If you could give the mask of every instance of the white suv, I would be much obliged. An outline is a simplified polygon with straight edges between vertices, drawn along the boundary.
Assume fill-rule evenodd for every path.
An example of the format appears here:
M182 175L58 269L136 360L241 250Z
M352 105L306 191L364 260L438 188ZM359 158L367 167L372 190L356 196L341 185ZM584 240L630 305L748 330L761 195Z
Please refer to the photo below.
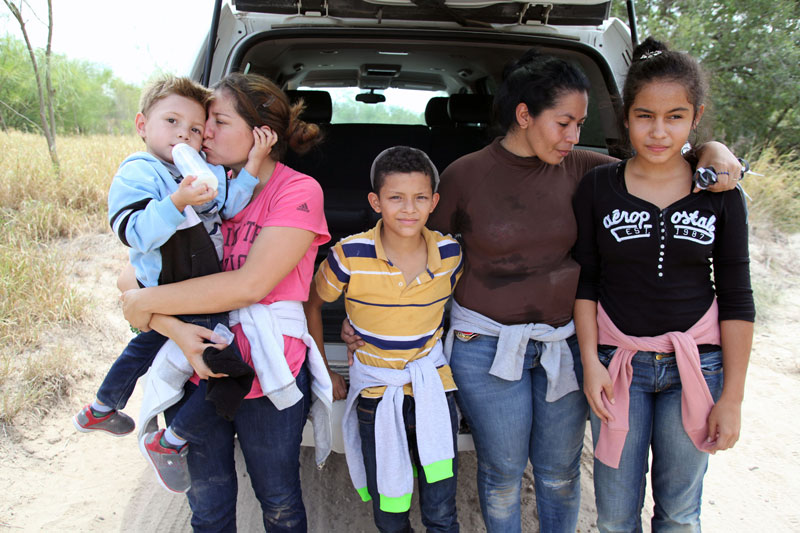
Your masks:
M302 97L307 107L302 119L321 125L326 140L304 157L288 156L286 164L319 180L324 190L326 215L333 243L344 236L373 227L376 218L366 202L371 162L380 151L393 145L407 145L426 150L440 171L457 158L489 143L492 96L500 82L504 66L532 47L577 64L592 82L588 119L581 133L581 148L612 152L624 137L617 120L617 95L631 58L631 34L625 24L610 16L610 1L573 0L538 3L519 0L232 0L232 6L218 2L208 42L216 43L210 56L207 43L199 53L191 77L211 86L229 72L252 72L271 78L294 99ZM341 303L324 308L326 351L333 365L346 373L346 352L338 337L345 309ZM392 105L385 96L405 99L407 109L416 102L418 113L405 113L398 124L397 113L382 113L382 123L376 123L375 110ZM468 435L460 435L459 449L473 447ZM320 259L327 255L327 247L320 250ZM343 451L339 440L333 449Z

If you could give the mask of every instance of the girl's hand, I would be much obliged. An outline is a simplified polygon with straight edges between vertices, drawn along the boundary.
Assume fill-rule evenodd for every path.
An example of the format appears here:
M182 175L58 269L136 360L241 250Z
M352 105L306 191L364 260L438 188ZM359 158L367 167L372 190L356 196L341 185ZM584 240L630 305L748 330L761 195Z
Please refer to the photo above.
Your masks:
M365 342L356 334L354 329L347 318L345 318L342 325L340 336L347 346L348 365L352 367L353 361L353 354L358 348L365 345Z
M698 153L698 166L707 168L709 166L715 169L718 182L710 186L706 189L713 192L722 192L733 189L741 178L742 170L742 165L733 153L722 143L713 141L702 144ZM696 187L692 191L697 192L702 190Z
M339 374L329 369L328 371L333 385L333 400L342 400L346 399L347 395L347 385L343 377Z
M125 318L133 327L143 331L148 331L150 328L150 322L152 317L152 313L145 311L141 309L141 293L142 289L133 289L125 291L121 294L120 298L123 304L123 313Z
M272 129L267 126L262 126L259 128L253 128L253 132L254 143L248 155L248 159L244 169L256 178L262 164L270 154L272 148L276 143L278 139L277 134Z
M708 419L708 433L707 442L714 443L711 453L732 448L738 440L740 435L741 419L741 402L733 400L727 400L721 397L711 410Z
M599 360L595 359L592 363L584 365L584 392L587 398L589 405L596 416L606 423L615 419L606 408L602 400L602 393L604 393L610 402L614 404L614 396L611 377L607 369Z

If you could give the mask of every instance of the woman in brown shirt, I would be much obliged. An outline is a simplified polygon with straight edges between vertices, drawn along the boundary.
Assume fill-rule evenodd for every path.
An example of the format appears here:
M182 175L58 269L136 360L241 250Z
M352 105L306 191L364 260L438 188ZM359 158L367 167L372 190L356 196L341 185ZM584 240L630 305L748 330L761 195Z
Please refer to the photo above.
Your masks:
M454 161L441 176L441 202L428 221L430 228L461 236L465 261L464 273L456 288L448 344L459 405L472 430L478 459L478 493L487 532L513 533L521 530L520 493L522 474L530 458L533 468L540 527L543 532L575 532L580 504L580 458L588 409L580 387L582 372L572 316L580 266L570 256L577 230L571 202L580 178L592 168L615 160L608 156L575 149L587 111L589 80L568 62L531 51L506 70L506 76L495 98L495 114L505 134L485 148ZM736 168L738 161L720 144L707 149L703 163L725 171ZM352 347L358 344L345 326L342 337Z

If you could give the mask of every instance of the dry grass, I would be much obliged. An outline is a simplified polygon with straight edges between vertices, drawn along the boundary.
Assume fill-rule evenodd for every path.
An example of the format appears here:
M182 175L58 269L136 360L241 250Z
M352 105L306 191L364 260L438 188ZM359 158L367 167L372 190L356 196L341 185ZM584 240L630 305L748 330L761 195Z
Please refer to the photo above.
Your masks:
M751 212L751 219L756 226L768 226L785 233L795 233L800 231L800 175L800 153L779 154L771 147L762 152L759 158L752 162L752 170L765 176L748 175L742 184L751 198L749 204Z
M85 319L88 302L71 288L67 275L72 261L57 246L59 239L69 238L84 232L106 231L106 198L109 183L120 162L130 153L144 148L138 137L95 136L58 138L61 173L53 171L44 139L31 133L0 133L0 422L8 424L23 407L27 410L44 409L68 391L68 384L74 375L69 354L57 348L37 349L43 331L62 325L80 323Z
M24 359L24 363L15 364L14 377L13 381L9 380L9 387L0 392L0 424L10 424L18 414L24 411L39 417L47 412L52 405L67 396L76 380L85 373L75 366L72 354L62 346L52 346L27 355ZM9 375L2 376L4 370L0 367L0 380ZM6 368L10 366L7 359Z
M769 320L777 314L788 287L793 283L794 259L787 244L787 234L800 232L800 182L797 178L800 173L800 155L795 153L779 155L774 149L768 148L762 152L758 159L752 161L752 170L764 176L748 175L742 184L749 196L751 239L750 251L751 259L751 278L759 321Z

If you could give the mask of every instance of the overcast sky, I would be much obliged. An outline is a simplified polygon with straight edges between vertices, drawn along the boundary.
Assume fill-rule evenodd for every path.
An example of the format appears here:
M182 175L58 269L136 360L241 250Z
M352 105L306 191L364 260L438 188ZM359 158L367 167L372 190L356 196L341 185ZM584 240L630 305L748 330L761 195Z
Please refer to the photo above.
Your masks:
M178 74L188 74L198 50L206 36L212 19L214 0L52 0L54 21L53 50L74 59L85 59L111 68L115 75L129 82L139 84L147 80L152 72L157 69ZM25 0L22 11L28 33L35 47L45 48L47 35L47 6L45 0ZM0 34L11 33L21 38L16 20L12 18L5 5L0 5ZM17 5L20 0L11 0Z
M187 75L209 30L213 13L214 0L52 0L54 21L53 50L72 59L83 59L111 68L116 76L130 83L141 85L157 70L183 75ZM47 0L22 0L26 28L34 47L45 48L47 39ZM431 94L426 91L390 91L385 91L394 105L422 113ZM17 23L4 4L0 6L0 35L7 33L22 37ZM12 0L16 5L21 0Z

